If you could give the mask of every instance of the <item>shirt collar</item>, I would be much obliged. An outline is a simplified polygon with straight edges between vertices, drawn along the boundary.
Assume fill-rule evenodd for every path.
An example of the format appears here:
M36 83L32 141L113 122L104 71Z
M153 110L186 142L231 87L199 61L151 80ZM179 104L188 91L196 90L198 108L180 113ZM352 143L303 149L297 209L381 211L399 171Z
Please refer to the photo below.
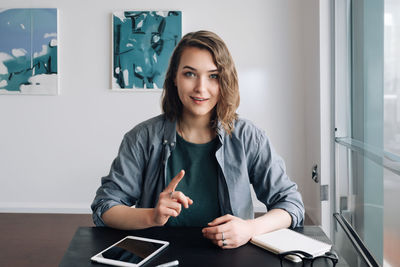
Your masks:
M176 120L170 121L169 119L165 118L165 126L163 139L163 143L164 145L168 144L172 144L173 147L176 143L176 126L177 122ZM224 140L224 136L226 135L226 132L223 127L220 121L218 121L217 124L217 130L216 128L217 135L221 144L223 144Z
M164 130L163 143L164 145L169 144L175 144L176 142L176 120L172 121L168 120L170 119L165 118L165 126Z
M217 131L216 129L217 135L221 144L223 144L224 140L224 137L226 133L225 130L222 125L220 121L218 121L217 124Z

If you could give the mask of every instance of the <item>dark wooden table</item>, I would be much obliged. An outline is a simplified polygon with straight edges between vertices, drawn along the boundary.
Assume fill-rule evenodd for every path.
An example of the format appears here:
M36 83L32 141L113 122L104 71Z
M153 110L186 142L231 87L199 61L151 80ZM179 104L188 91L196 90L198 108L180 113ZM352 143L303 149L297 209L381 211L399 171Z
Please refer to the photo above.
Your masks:
M128 235L132 235L163 240L170 241L169 247L156 257L144 266L154 266L163 263L175 260L179 260L179 266L189 266L193 267L200 266L205 266L209 267L214 266L227 266L231 267L240 266L280 266L280 262L277 256L267 251L249 243L237 249L222 249L216 246L202 236L201 228L195 227L176 227L172 228L166 227L159 227L142 230L128 231L115 230L110 228L94 227L80 227L75 234L68 249L61 262L60 267L85 266L103 266L90 261L91 257L124 237ZM306 235L322 241L330 243L330 241L320 228L316 226L306 226L295 230ZM292 263L289 262L289 266L299 266Z
M58 266L69 245L76 230L80 226L93 226L91 215L87 214L46 214L14 213L0 213L0 267L23 267L30 266L51 267Z

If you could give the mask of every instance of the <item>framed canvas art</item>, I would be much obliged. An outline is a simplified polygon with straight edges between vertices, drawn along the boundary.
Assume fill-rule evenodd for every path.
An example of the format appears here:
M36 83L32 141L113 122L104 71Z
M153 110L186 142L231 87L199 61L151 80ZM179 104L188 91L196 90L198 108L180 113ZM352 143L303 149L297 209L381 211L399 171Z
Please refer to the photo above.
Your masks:
M28 94L57 95L59 90L58 73L58 10L54 8L18 8L16 9L0 9L0 94Z
M162 89L166 70L173 50L181 38L182 32L181 11L121 11L119 12L114 12L112 17L113 39L112 74L112 90L125 91L154 91Z

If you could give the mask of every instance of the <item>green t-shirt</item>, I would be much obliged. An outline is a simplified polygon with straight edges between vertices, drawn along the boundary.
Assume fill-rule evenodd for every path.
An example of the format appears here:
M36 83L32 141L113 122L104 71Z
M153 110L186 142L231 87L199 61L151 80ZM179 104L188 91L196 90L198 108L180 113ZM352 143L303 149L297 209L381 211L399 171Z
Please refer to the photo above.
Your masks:
M182 205L182 212L176 217L170 217L166 225L169 226L205 226L210 222L221 215L218 197L218 185L217 181L218 173L218 166L215 154L218 143L218 139L216 138L209 142L204 144L196 144L185 141L179 134L176 134L176 146L171 155L168 161L167 172L167 179L168 183L181 169L185 170L185 175L178 185L175 191L180 191L193 200L193 204L186 210Z

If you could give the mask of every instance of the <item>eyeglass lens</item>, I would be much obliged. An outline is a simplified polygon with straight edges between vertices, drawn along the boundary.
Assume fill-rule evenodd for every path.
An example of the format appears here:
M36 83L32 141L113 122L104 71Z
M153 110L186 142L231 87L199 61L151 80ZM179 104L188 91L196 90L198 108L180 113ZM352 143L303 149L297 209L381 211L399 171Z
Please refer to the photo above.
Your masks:
M335 261L327 257L317 257L313 259L304 259L296 255L290 255L285 258L281 259L281 267L292 267L296 266L313 267L335 267L336 264ZM297 262L294 262L288 259L288 257L295 260Z

